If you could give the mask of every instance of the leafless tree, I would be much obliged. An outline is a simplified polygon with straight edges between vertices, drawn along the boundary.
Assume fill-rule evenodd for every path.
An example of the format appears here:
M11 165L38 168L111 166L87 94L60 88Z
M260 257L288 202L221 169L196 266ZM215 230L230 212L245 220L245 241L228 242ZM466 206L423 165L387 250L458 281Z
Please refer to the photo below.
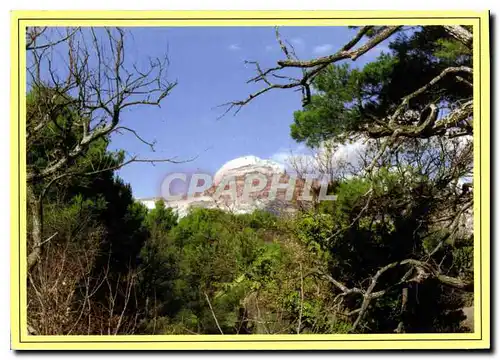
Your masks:
M48 240L43 238L43 198L50 187L66 178L74 176L92 176L105 171L114 170L134 162L180 162L173 158L143 159L136 155L125 158L111 165L105 162L92 165L93 171L83 171L72 165L81 160L92 144L117 132L129 132L141 142L153 148L154 143L144 139L134 129L124 125L121 120L125 109L140 106L159 106L177 84L167 79L168 57L150 59L146 68L126 60L126 33L123 29L99 28L45 28L28 28L26 38L28 91L36 95L36 100L27 112L26 141L28 155L39 139L52 127L59 129L61 139L54 148L45 149L47 161L45 165L27 166L28 203L32 225L32 245L28 257L28 271L37 263L43 246ZM72 111L63 125L58 117L65 111ZM77 138L67 142L68 133Z
M139 65L128 58L127 32L119 28L68 28L32 27L27 30L26 36L28 101L26 119L26 148L28 160L26 178L28 199L28 255L27 259L29 332L33 334L83 334L100 333L104 334L133 333L140 313L132 320L126 313L136 299L136 275L133 268L121 278L110 280L106 268L99 275L92 272L97 257L103 257L98 252L99 244L106 235L99 227L93 228L84 214L77 214L77 219L67 218L67 222L52 226L53 219L44 218L45 197L51 188L75 177L89 177L117 169L134 162L183 162L175 158L142 158L137 155L87 157L88 150L118 132L126 132L154 150L155 141L148 141L132 128L123 124L124 111L136 107L147 106L160 107L177 83L168 79L169 54L161 58L152 58ZM94 300L96 294L103 291L107 292L108 306ZM44 140L49 134L51 139L49 148ZM45 161L30 161L39 156ZM71 223L74 228L63 231ZM117 295L121 304L116 304Z

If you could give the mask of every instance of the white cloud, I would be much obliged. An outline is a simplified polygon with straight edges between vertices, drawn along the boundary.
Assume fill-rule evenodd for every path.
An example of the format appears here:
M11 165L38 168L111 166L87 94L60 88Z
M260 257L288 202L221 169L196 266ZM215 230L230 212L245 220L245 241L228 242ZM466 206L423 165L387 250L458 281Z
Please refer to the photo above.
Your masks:
M267 45L265 48L266 51L270 52L274 50L275 48L275 47L271 45Z
M305 46L305 42L302 38L298 37L290 39L290 43L294 46L297 47L301 47Z
M272 160L281 164L285 165L290 155L290 152L288 151L279 151L270 156L270 160Z
M329 162L333 169L343 165L350 165L356 168L360 166L361 155L367 151L366 138L361 138L341 144L325 142L317 148L313 149L308 148L304 145L300 144L293 149L280 149L269 158L286 166L289 170L293 171L296 166L304 172L314 173L322 168Z
M331 44L321 44L323 45L318 45L313 48L313 52L314 54L323 55L332 51L333 49L333 45Z
M272 160L279 163L284 165L287 166L289 161L290 157L294 156L303 155L310 152L310 148L309 150L304 144L299 144L294 148L281 148L276 152L270 156L270 160Z
M236 44L233 44L229 45L228 49L232 51L238 51L242 49L240 45Z
M333 162L344 162L349 163L356 166L360 159L360 155L364 153L367 150L366 139L362 138L353 142L349 142L341 145L336 150L332 159ZM323 151L328 151L325 147Z

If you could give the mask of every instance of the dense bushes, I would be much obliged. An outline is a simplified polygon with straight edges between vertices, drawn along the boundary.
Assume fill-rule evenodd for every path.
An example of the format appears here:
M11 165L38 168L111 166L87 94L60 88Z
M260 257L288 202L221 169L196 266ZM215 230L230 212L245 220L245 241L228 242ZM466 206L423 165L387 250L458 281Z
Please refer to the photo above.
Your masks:
M377 270L394 260L422 256L432 239L424 236L419 240L408 235L422 230L422 225L387 201L388 192L400 192L399 200L412 188L395 180L393 174L383 172L372 181L353 179L339 183L336 189L337 201L292 217L280 218L263 211L240 216L214 209L194 209L182 220L160 200L150 212L132 200L127 191L93 197L95 201L76 193L64 207L58 202L47 204L46 233L58 231L35 275L46 277L32 283L29 311L32 326L37 326L37 333L145 333L149 334L338 333L350 332L363 300L361 296L343 294L331 281L331 277L348 288L365 287ZM379 279L376 289L388 289L387 294L371 304L357 331L368 332L393 332L402 320L401 289L406 288L413 300L408 302L404 318L405 332L460 331L461 311L466 299L460 291L448 291L436 281L399 286L398 281L408 269L395 268ZM448 264L451 273L471 269L470 247L463 246L455 250L456 258ZM108 200L113 197L115 206L125 196L126 211L118 212ZM421 204L413 204L411 209L404 207L407 213L415 214ZM118 189L127 190L118 180L110 180Z

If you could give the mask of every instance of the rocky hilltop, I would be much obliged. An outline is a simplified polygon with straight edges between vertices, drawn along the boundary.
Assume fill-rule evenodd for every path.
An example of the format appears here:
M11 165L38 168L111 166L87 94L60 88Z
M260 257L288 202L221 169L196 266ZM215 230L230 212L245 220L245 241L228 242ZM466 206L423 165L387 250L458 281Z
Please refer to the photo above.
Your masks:
M191 207L212 208L217 208L239 214L252 212L257 209L267 210L276 213L293 212L300 206L306 206L301 199L300 195L309 193L309 189L305 189L306 183L303 179L296 179L293 190L289 190L279 187L273 195L272 187L273 181L283 185L293 183L293 179L286 171L283 165L273 161L263 159L253 156L244 156L230 161L220 168L214 176L212 186L203 192L190 197L184 196L182 200L166 201L167 206L176 209L180 217L185 216ZM138 199L149 208L153 208L155 201L160 198L152 198L148 199ZM251 180L254 191L247 192L248 196L244 196L245 183L249 186ZM260 185L261 179L265 184ZM317 187L317 182L312 184Z

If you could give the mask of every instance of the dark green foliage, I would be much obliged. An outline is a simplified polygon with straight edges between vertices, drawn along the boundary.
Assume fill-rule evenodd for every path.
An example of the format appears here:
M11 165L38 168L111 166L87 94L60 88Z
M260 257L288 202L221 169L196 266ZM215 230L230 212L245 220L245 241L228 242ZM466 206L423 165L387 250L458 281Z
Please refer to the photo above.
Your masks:
M408 95L426 84L449 66L472 66L472 56L466 47L446 34L442 27L424 27L408 33L401 33L389 45L390 51L381 53L376 60L367 64L360 69L352 68L348 63L332 64L315 79L314 86L317 91L307 106L294 114L294 122L291 126L291 137L310 146L315 146L326 140L334 138L341 140L354 132L364 131L365 127L380 121L391 113L401 102L403 96ZM408 109L423 110L430 102L439 99L450 102L462 98L470 93L470 87L456 80L453 76L448 76L436 87L413 99Z

